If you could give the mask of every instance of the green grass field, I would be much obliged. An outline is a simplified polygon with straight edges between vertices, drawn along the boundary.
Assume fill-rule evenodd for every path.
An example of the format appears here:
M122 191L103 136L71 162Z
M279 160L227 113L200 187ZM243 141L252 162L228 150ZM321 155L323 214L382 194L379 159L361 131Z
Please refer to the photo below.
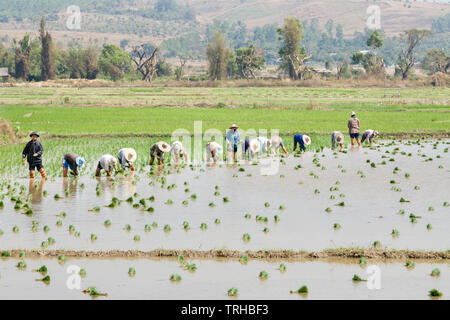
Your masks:
M328 135L333 130L347 131L346 122L352 109L357 112L361 122L362 129L373 128L384 134L404 133L408 134L427 133L448 133L450 125L450 88L415 88L393 89L374 88L354 89L324 88L143 88L132 87L102 88L54 88L14 87L0 89L0 117L9 120L13 126L21 132L37 130L49 136L102 135L143 135L152 136L169 135L174 129L183 128L193 132L193 121L202 121L204 130L215 128L223 131L232 123L237 123L244 129L278 129L281 134L288 135L299 132Z
M207 129L217 129L224 135L228 127L234 122L241 126L241 136L248 130L266 130L269 137L272 130L277 130L284 139L288 150L292 150L292 134L305 133L311 136L313 143L311 149L330 146L330 133L337 129L347 134L347 121L352 110L356 111L361 123L361 130L372 129L378 130L384 138L394 135L413 137L429 134L450 136L450 89L420 88L392 89L368 88L362 89L310 88L151 88L122 87L112 88L0 88L0 119L8 120L21 138L18 144L0 147L0 156L5 159L0 166L0 174L7 172L20 175L18 165L23 144L28 139L27 132L40 131L46 152L47 165L55 172L59 171L61 155L72 150L84 155L92 165L104 153L116 154L118 149L125 146L134 147L140 155L141 166L147 163L151 144L160 140L170 141L172 132L177 129L185 129L194 134L194 121L201 121L203 134Z

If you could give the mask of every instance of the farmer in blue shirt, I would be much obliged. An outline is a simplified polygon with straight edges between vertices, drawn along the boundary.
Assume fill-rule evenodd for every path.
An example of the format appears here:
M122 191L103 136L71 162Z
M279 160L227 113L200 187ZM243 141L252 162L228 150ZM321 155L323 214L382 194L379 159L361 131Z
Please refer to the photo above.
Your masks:
M297 148L298 143L299 144L302 151L306 151L306 149L305 145L309 145L311 144L311 140L309 136L300 134L296 134L295 136L294 134L294 146L293 151L295 152Z
M229 128L230 130L226 133L226 137L225 137L227 145L227 154L226 156L228 160L229 155L229 153L232 149L234 161L236 161L237 157L238 143L239 145L240 139L240 135L238 131L237 130L239 127L235 124L234 124Z

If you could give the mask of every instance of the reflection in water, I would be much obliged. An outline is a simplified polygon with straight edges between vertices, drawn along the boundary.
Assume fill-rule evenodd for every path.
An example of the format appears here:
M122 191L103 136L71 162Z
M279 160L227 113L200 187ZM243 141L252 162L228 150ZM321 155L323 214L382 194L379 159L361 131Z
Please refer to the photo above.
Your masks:
M34 180L34 179L30 179L29 182L29 196L31 195L33 204L38 203L39 203L42 201L43 193L43 189L46 180L44 179L41 180L39 184L36 180L36 184Z
M75 198L77 198L77 194L78 178L69 178L65 177L62 181L63 182L62 186L66 197Z

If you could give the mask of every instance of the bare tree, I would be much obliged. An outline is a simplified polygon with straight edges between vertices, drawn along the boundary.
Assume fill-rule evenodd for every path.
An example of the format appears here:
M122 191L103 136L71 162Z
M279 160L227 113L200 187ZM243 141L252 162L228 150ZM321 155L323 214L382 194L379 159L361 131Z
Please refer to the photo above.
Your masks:
M407 39L408 44L408 48L400 53L398 61L396 66L401 73L403 80L407 78L411 70L415 63L414 50L419 43L432 33L432 32L428 30L423 30L413 29L405 31L404 35Z
M181 80L182 77L184 73L184 68L186 64L187 60L187 59L183 57L179 57L179 61L180 65L175 68L175 73L176 79L177 81Z
M151 82L156 72L157 68L157 54L159 49L160 48L156 47L151 54L146 48L144 44L138 46L134 46L132 52L131 56L132 60L135 64L138 71L142 76L142 80L146 81Z

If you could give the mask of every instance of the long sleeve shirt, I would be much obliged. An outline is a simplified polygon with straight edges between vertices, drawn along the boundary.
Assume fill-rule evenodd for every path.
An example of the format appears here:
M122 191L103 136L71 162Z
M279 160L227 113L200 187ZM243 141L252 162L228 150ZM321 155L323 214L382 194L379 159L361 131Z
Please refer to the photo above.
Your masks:
M44 152L44 149L42 145L38 140L34 141L30 140L26 145L22 153L22 157L27 159L28 162L42 161L42 156ZM37 157L34 156L34 154L37 154Z
M239 144L240 140L240 135L238 131L237 130L235 131L232 129L231 129L227 132L226 137L226 141L231 144L231 145L236 146Z

